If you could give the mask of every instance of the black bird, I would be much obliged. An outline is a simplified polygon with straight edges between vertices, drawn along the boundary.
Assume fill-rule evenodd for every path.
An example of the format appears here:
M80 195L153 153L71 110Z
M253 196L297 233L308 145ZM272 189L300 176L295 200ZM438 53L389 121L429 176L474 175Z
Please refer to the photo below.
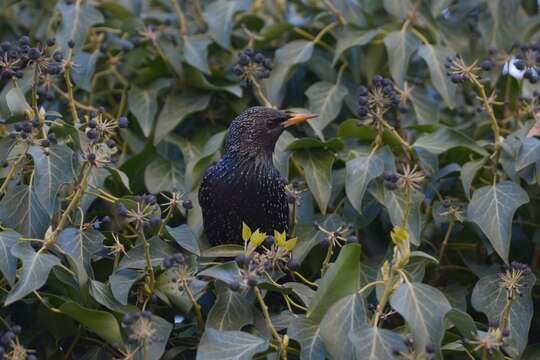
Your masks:
M270 235L274 230L288 231L290 223L287 197L285 189L286 181L274 166L272 156L276 142L285 128L314 117L314 115L290 114L267 107L251 107L235 118L231 124L225 142L223 155L219 162L212 166L206 171L199 190L199 202L202 209L205 233L211 245L241 243L242 221L254 230L259 229Z

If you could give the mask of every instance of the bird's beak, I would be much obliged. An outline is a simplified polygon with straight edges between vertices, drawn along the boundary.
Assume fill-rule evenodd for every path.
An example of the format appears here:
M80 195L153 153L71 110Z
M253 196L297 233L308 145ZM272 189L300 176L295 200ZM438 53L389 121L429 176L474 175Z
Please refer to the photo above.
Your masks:
M319 115L311 114L294 114L292 117L282 123L282 126L285 128L296 125L307 120L314 118L315 118Z

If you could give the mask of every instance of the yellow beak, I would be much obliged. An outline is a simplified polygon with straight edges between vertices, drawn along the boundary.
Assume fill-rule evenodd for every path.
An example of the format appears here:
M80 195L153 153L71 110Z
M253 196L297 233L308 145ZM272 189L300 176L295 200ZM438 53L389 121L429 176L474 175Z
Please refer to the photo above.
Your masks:
M295 114L295 115L284 122L283 121L282 126L285 128L296 125L302 122L309 120L310 119L315 118L319 115L311 114Z

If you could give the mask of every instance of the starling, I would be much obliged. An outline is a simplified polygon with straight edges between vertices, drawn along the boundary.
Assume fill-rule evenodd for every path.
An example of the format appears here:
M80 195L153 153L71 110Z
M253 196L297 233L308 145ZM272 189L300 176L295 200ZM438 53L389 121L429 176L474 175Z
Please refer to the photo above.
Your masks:
M222 157L219 162L209 168L204 175L199 192L199 202L202 210L205 233L209 241L213 246L222 244L241 243L242 222L246 223L251 229L258 229L270 235L274 231L288 231L290 222L287 195L285 190L286 182L274 166L272 156L276 142L285 128L315 117L314 115L298 114L291 115L274 109L263 107L253 107L246 110L233 120L229 128Z

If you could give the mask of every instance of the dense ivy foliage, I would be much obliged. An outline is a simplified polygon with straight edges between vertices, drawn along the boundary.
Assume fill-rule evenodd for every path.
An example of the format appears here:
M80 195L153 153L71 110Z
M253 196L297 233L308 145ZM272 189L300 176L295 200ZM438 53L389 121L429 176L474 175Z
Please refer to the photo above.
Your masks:
M540 213L540 16L537 1L528 0L189 0L0 0L0 303L0 357L11 359L333 359L540 359L540 318L533 313L539 297L535 275L539 269ZM264 234L246 223L241 235L245 245L208 246L196 194L204 171L219 158L229 122L244 109L257 105L319 115L293 129L287 128L276 145L274 163L286 179L292 219L291 233Z

